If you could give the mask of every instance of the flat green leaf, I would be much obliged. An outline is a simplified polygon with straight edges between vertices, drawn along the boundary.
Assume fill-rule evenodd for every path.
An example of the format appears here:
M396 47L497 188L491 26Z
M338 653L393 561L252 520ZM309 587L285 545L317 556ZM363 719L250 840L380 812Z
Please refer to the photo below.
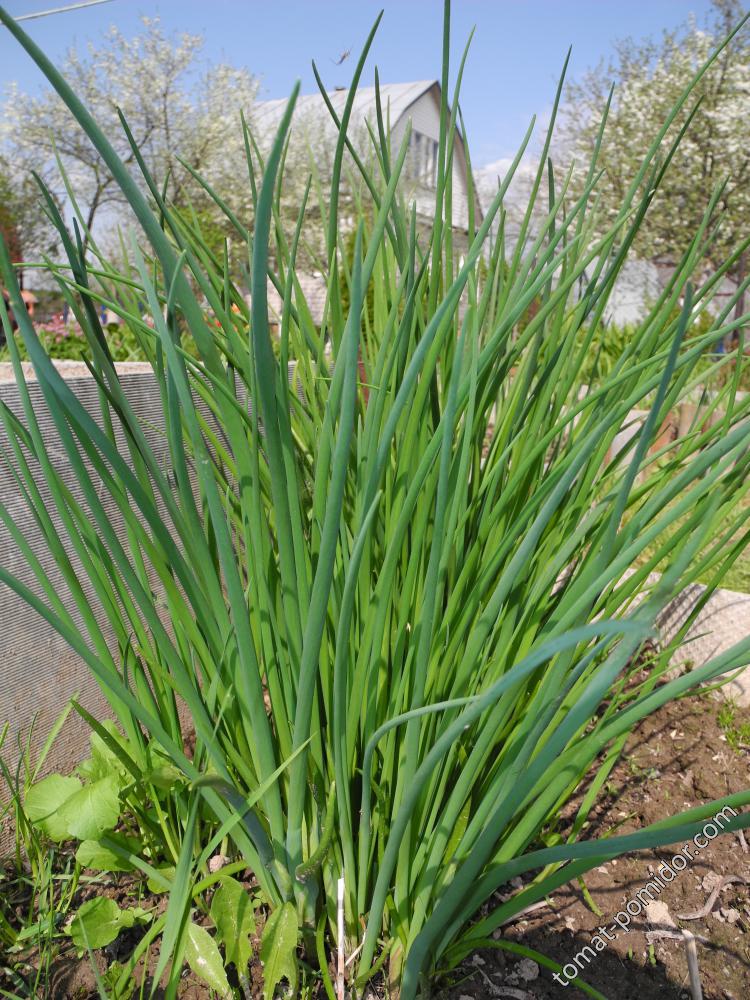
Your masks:
M72 795L60 806L58 816L61 823L65 824L69 836L81 840L97 839L105 832L114 828L120 816L119 789L119 779L114 773L89 785L84 786Z
M83 904L65 930L80 951L102 948L113 942L123 930L131 927L138 923L145 923L151 920L151 914L140 908L120 909L115 901L107 897L98 897Z
M59 842L69 837L66 820L60 815L61 807L75 794L81 790L81 784L77 778L53 774L31 787L26 796L24 806L29 819L53 840Z
M91 732L90 737L91 755L78 766L77 773L85 779L89 784L111 775L117 775L120 787L124 787L131 779L122 762L112 748L98 732ZM102 728L116 744L121 745L126 753L130 753L130 748L115 725L111 720L106 720L100 724Z
M211 905L210 914L217 928L217 936L224 946L226 962L234 964L240 973L244 972L252 955L252 948L249 937L256 932L252 899L246 890L235 879L227 877L221 884L214 895Z
M184 783L184 775L178 768L173 765L166 764L155 768L144 776L144 780L161 790L172 791L177 784Z
M87 839L81 843L76 853L76 860L83 867L98 871L121 872L133 870L133 866L121 856L97 840L93 839ZM141 842L136 838L111 833L110 838L117 841L124 849L132 853L139 854L141 847Z
M155 894L163 893L169 891L169 887L165 887L162 883L153 878L147 879L147 887L149 891ZM177 869L173 866L165 866L157 867L157 871L171 884L174 880Z
M192 922L187 926L187 937L185 951L185 958L193 972L198 976L212 989L224 997L230 996L231 992L218 946L212 936L202 927Z
M77 769L78 774L87 782L94 782L106 777L113 773L113 768L109 759L106 758L94 750L90 756L80 763Z
M16 945L27 940L38 940L42 937L48 936L52 937L56 931L55 918L55 914L51 913L30 924L26 925L17 934L15 941Z
M296 950L298 938L298 925L296 909L292 902L285 902L282 906L272 912L265 926L261 942L260 955L264 969L264 1000L272 1000L277 985L284 979L288 980L293 995L296 991L298 974Z

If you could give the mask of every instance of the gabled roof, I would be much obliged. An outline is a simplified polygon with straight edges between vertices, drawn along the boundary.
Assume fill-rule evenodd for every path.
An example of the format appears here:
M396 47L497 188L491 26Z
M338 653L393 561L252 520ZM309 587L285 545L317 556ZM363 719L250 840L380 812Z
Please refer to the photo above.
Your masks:
M380 84L379 91L384 119L393 127L413 103L438 83L432 80L395 84ZM287 104L286 98L255 102L252 113L253 124L260 128L275 128L279 123ZM367 119L376 120L376 90L374 86L357 88L352 110L352 121ZM294 113L303 116L307 121L320 115L327 122L331 121L330 114L320 93L299 96ZM335 89L326 93L338 115L343 112L349 89Z
M332 155L339 132L321 93L299 96L295 106L292 128L292 133L306 141L308 150L314 150L316 156ZM381 84L379 88L381 106L386 128L401 130L413 107L420 99L430 94L438 107L440 103L440 83L436 80L422 80L404 83ZM349 137L354 146L370 150L365 121L373 128L376 119L377 93L375 86L358 88L353 101ZM261 145L268 143L276 132L288 104L286 98L255 102L250 111L250 123ZM427 186L416 190L417 213L424 219L432 219L434 207L434 192ZM456 134L458 155L454 159L454 169L460 172L463 183L468 190L467 165L461 132L457 127ZM341 117L350 91L345 87L325 92L336 115ZM465 230L467 225L466 197L462 196L453 200L453 227ZM481 205L476 198L476 214L481 219Z

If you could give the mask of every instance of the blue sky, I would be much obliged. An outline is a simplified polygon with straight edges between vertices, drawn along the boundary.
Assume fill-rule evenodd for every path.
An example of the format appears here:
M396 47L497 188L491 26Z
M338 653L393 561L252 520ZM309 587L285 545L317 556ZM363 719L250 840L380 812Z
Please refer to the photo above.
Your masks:
M61 56L69 45L95 42L112 22L129 34L138 31L140 15L159 16L167 33L185 31L205 35L205 57L245 66L260 78L263 97L286 97L298 76L306 93L315 89L310 63L314 57L328 86L348 85L355 58L381 6L385 12L363 82L371 83L375 63L384 82L437 78L440 72L442 0L175 0L114 0L102 6L27 22L24 26L51 57ZM573 44L572 76L578 75L611 53L613 40L624 36L643 37L680 24L693 12L701 22L710 10L710 0L454 0L452 21L454 66L473 25L477 25L465 77L461 101L475 165L480 166L515 152L532 115L548 112L567 47ZM0 80L3 86L14 79L27 91L44 85L29 59L9 38L0 36ZM5 0L6 7L14 16L64 4L71 0ZM333 62L347 49L354 54L338 68Z

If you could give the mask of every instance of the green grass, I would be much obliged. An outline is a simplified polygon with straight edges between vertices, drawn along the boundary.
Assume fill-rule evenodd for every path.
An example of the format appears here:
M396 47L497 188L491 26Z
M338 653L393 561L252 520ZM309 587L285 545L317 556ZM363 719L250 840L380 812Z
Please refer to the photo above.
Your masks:
M13 832L12 848L0 860L0 995L18 1000L46 995L52 967L58 954L64 923L73 904L81 881L81 871L70 850L62 849L47 838L30 819L24 807L25 795L42 772L48 755L70 711L69 706L63 712L45 739L34 761L31 757L31 747L35 742L33 725L15 754L17 764L10 768L9 726L0 729L0 826Z
M727 700L720 708L717 717L718 724L724 733L731 748L738 752L747 748L750 744L750 721L746 718L738 718L738 715L746 715L733 701Z
M721 806L710 802L627 835L590 840L586 819L632 728L668 701L750 660L750 639L687 675L667 680L667 653L637 659L664 604L698 577L720 586L746 543L736 512L750 489L746 424L750 403L718 364L705 366L705 348L737 326L730 300L705 331L692 324L745 248L741 245L717 274L701 280L719 190L708 197L705 220L660 297L607 372L587 389L585 360L620 270L679 139L664 122L612 223L597 217L595 148L584 194L574 202L548 157L559 91L518 243L505 243L503 198L532 130L484 219L469 218L468 252L456 249L450 224L460 62L448 112L450 34L447 4L436 213L427 236L398 191L409 135L396 150L379 114L366 157L346 145L352 103L373 35L356 65L329 179L313 175L292 228L285 216L285 149L297 88L269 151L246 129L251 217L229 217L253 298L249 314L225 255L214 254L185 216L165 203L146 171L136 182L59 73L5 12L0 19L39 65L93 142L129 203L135 224L125 265L114 268L89 235L86 258L42 190L67 256L48 267L83 329L102 404L99 423L70 392L18 305L19 293L7 252L0 248L0 272L79 493L68 491L43 440L12 340L23 414L1 408L5 462L84 623L78 626L6 509L0 515L37 575L33 591L0 566L0 578L47 618L86 662L109 700L118 728L90 718L92 755L74 776L36 781L23 801L32 823L52 842L73 842L85 867L125 866L170 895L165 914L115 914L115 924L148 921L141 948L160 947L155 981L165 974L173 998L185 961L228 996L227 966L245 975L248 957L213 906L220 887L233 926L251 903L234 876L249 866L269 917L261 946L267 996L282 984L335 994L329 965L343 952L352 991L383 974L403 1000L413 1000L436 970L449 970L523 908L617 854L684 840ZM152 451L118 377L96 315L100 302L117 311L152 365L161 396L170 461L168 474ZM314 328L295 273L308 199L316 197L325 228L328 292L322 329ZM700 428L656 459L650 454L665 415L702 385L715 386L722 422ZM614 457L608 452L629 411L650 409L635 443ZM269 276L284 297L278 358L274 353L265 305ZM722 800L738 811L726 830L747 826L750 790ZM563 834L558 816L585 783L587 789L571 828ZM355 184L355 218L338 216L343 181ZM494 893L519 875L524 887L498 906ZM294 358L302 395L289 393L285 363ZM195 752L186 753L181 709L195 731ZM125 530L117 532L101 498L112 499ZM116 641L104 643L96 616L105 615ZM231 862L213 874L208 862L219 851ZM133 958L114 993L129 989ZM154 329L141 319L140 302L147 301Z
M750 547L746 539L745 525L750 507L750 499L746 494L737 497L735 502L727 511L720 549L736 545L737 549L730 563L723 572L721 586L726 589L744 593L750 593ZM650 565L658 570L659 564L653 561L660 551L664 553L670 541L685 524L685 517L677 517L655 541L643 549L635 564L641 566ZM696 582L709 586L714 584L715 566L709 558L705 563L702 557L709 557L713 545L709 544L696 554L694 561Z

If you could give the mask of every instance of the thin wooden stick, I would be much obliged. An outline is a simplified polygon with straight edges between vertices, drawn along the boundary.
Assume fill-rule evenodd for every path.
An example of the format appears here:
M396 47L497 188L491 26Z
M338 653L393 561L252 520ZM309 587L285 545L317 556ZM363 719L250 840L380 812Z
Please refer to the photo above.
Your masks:
M344 934L344 903L345 883L343 872L337 883L337 921L338 943L338 957L336 986L337 1000L345 1000L345 983L344 979L345 973Z
M345 966L348 968L355 960L358 955L362 949L364 941L363 943L362 941L352 954L346 959Z
M683 929L682 933L685 943L690 983L691 996L691 1000L703 1000L703 996L700 978L698 962L696 942L694 936L690 931Z

